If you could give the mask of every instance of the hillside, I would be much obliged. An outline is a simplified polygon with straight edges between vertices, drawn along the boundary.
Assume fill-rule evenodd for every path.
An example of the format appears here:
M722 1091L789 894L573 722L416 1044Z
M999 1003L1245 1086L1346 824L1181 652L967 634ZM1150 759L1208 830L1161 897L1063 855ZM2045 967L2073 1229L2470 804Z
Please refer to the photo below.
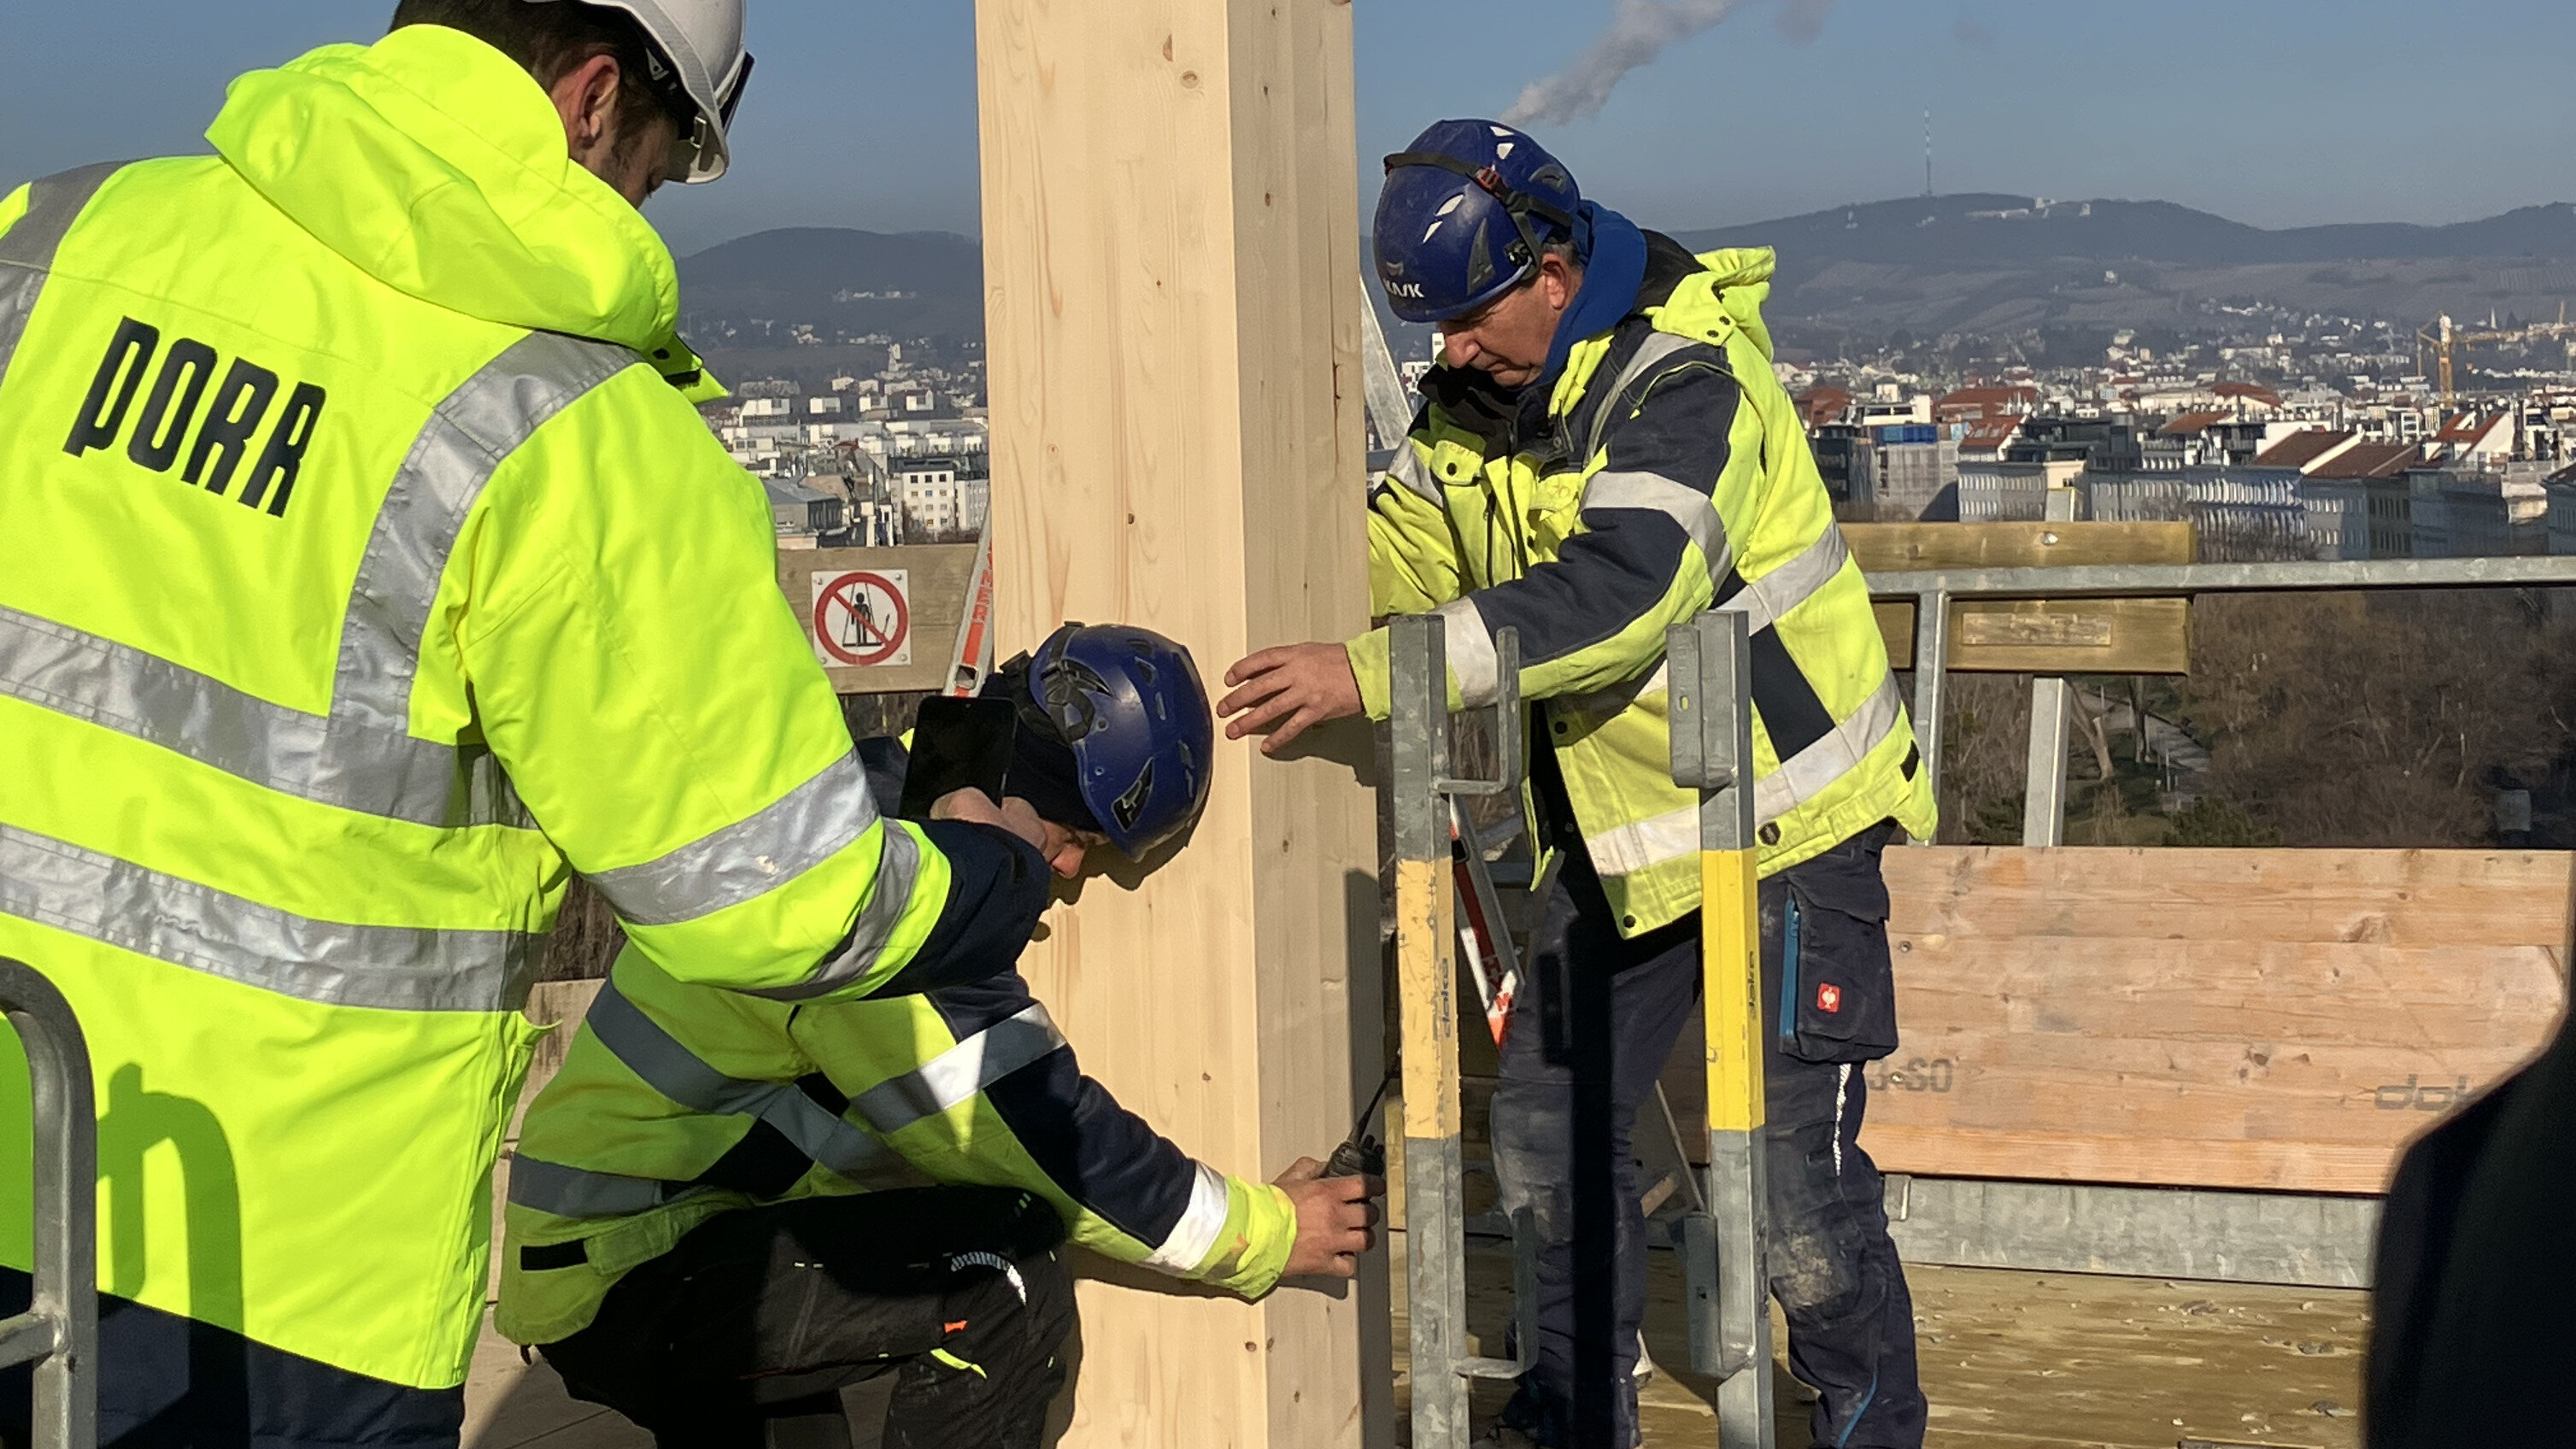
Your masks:
M756 233L701 251L678 262L685 325L693 338L704 342L728 326L744 330L756 322L812 324L828 338L834 331L860 335L883 332L900 341L915 338L980 338L982 330L981 246L971 238L940 232L889 234L837 228L787 228Z
M2552 203L2454 225L2362 224L2267 230L2165 202L2092 201L2041 203L2030 197L1978 194L1857 205L1751 225L1676 233L1694 247L1769 245L1781 254L1771 313L1797 334L2000 333L2043 327L2201 327L2214 303L2268 303L2308 312L2417 323L2441 313L2547 315L2576 295L2576 206Z
M1743 226L1675 233L1696 248L1755 244L1776 246L1799 266L1819 269L1837 262L1959 266L2074 260L2110 263L2139 260L2200 267L2351 261L2526 257L2576 258L2576 205L2563 203L2522 208L2496 217L2437 227L2397 224L2358 224L2267 230L2167 202L2106 200L2042 202L2027 196L1970 194L1861 204Z
M1860 204L1742 226L1675 232L1691 246L1770 245L1781 254L1771 313L1789 334L2009 332L2044 326L2205 326L2213 303L2263 301L2303 310L2417 323L2438 313L2548 315L2576 295L2576 205L2557 203L2451 225L2362 224L2267 230L2163 201L2038 201L2023 195L1969 194ZM792 325L811 325L826 344L839 335L980 342L983 299L979 243L952 233L885 234L827 227L761 231L692 255L680 263L686 330L712 354L776 353L793 346ZM1420 329L1395 329L1400 349L1420 345Z

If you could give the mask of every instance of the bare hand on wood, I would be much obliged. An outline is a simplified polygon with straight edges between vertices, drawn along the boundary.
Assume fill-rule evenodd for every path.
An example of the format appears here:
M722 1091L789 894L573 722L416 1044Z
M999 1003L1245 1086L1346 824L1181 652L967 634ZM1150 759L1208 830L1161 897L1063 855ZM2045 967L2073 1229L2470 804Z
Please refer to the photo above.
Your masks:
M1218 713L1232 717L1226 728L1227 739L1238 739L1254 733L1266 734L1264 754L1275 754L1313 726L1361 713L1363 705L1347 650L1336 643L1309 643L1262 649L1229 668L1224 681L1235 688L1218 704Z

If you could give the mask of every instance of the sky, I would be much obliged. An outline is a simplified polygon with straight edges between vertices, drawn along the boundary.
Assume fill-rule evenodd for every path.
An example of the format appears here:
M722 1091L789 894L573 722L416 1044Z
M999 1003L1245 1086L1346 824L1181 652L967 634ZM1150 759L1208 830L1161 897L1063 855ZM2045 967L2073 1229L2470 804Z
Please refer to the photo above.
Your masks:
M2553 57L2567 34L2563 0L2023 0L1656 0L1658 10L1733 13L1626 74L1595 114L1530 129L1571 166L1587 194L1662 229L1733 224L1921 192L1924 109L1931 108L1938 190L2170 200L2267 227L2355 221L2449 222L2576 196L2576 94ZM648 212L681 254L774 225L843 225L882 231L979 230L970 0L750 0L757 77L736 125L734 171L715 187L667 188ZM391 0L0 0L0 187L94 160L205 150L201 134L231 76L331 41L374 39ZM1612 0L1354 0L1362 187L1372 197L1376 162L1434 118L1503 113L1530 84L1576 63L1623 8Z

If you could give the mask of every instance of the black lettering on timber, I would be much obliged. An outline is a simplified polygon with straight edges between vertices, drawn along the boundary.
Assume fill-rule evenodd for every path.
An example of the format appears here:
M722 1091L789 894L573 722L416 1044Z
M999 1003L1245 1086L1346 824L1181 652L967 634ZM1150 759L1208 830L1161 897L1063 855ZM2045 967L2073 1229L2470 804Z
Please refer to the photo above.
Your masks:
M299 381L288 391L285 406L272 412L283 383L278 373L246 358L234 357L219 384L214 379L222 358L214 347L195 338L177 337L163 350L159 328L129 317L118 325L67 437L65 451L75 458L124 442L125 458L139 467L166 475L185 453L184 481L219 497L227 494L257 445L237 501L283 518L306 456L316 437L327 394L320 385ZM154 382L139 411L133 406L148 374Z
M1946 1057L1931 1059L1915 1057L1899 1065L1883 1058L1866 1064L1863 1074L1871 1092L1883 1092L1893 1090L1947 1094L1953 1091L1955 1083L1955 1060Z
M159 343L159 329L130 318L124 318L113 336L66 442L65 451L76 459L87 451L111 446L124 425L126 414ZM112 407L107 402L112 391L115 395Z
M2373 1094L2374 1105L2378 1110L2399 1111L2411 1110L2432 1113L2445 1112L2467 1101L2470 1096L2470 1084L2464 1075L2456 1077L2453 1084L2421 1084L2418 1075L2410 1074L2403 1084L2387 1084L2375 1088Z

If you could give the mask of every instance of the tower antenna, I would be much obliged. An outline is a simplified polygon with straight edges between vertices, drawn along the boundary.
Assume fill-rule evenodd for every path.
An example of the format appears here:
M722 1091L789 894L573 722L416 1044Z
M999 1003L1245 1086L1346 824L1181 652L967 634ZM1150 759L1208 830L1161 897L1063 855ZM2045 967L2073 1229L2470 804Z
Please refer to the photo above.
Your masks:
M1924 158L1925 180L1924 196L1928 199L1934 195L1933 180L1933 154L1932 113L1928 105L1924 111Z

